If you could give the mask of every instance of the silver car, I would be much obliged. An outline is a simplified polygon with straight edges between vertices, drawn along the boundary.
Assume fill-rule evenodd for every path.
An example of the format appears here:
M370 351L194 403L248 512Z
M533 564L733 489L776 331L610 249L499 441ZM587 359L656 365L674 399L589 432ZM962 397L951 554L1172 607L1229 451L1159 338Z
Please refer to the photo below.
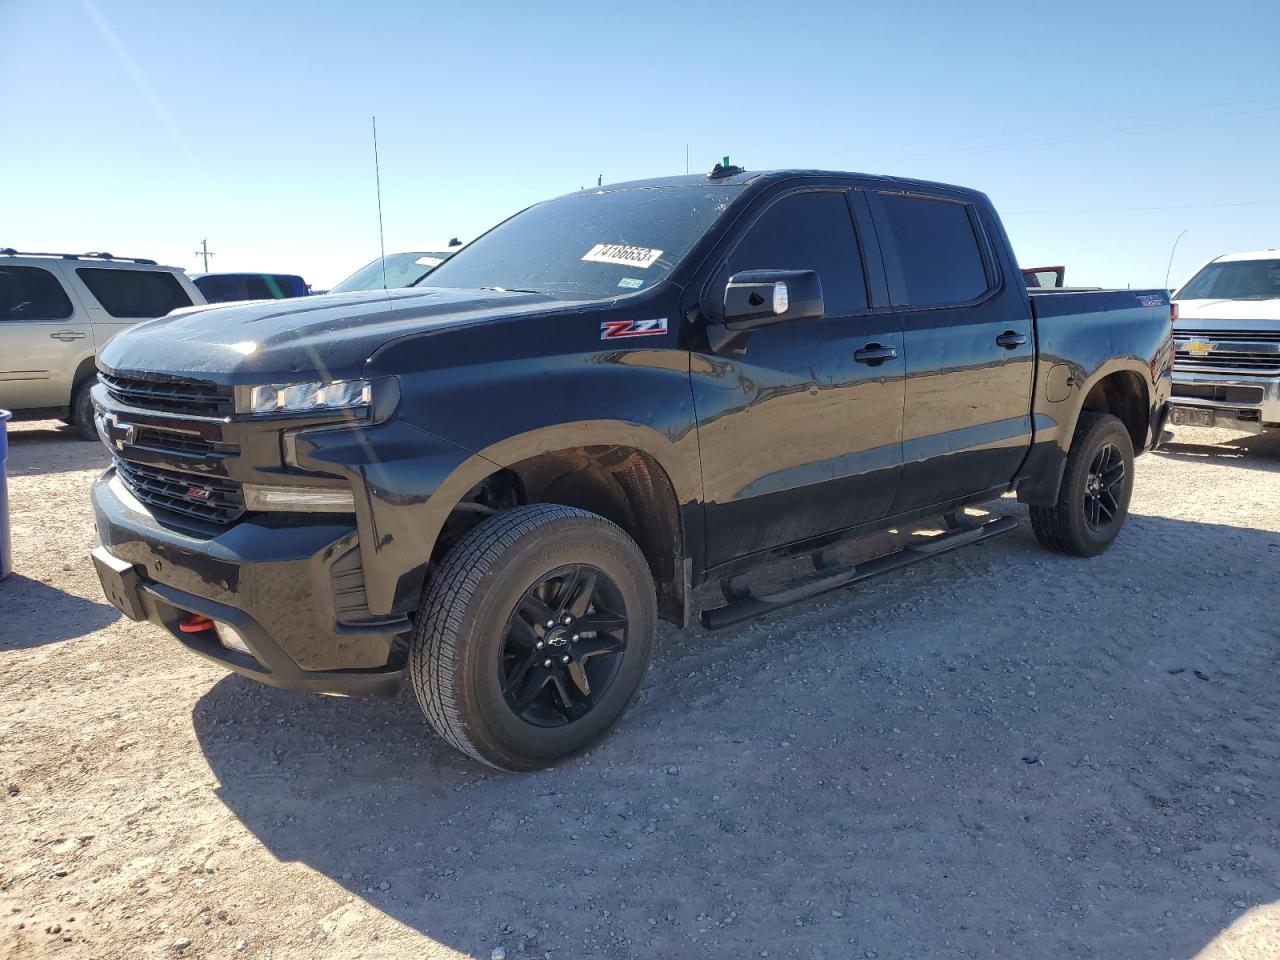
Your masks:
M95 356L112 336L135 323L168 314L172 309L205 303L205 299L180 268L158 265L152 260L117 257L104 253L72 254L27 253L7 248L0 249L0 408L13 411L16 419L61 418L73 425L82 439L96 438L89 388L96 382Z

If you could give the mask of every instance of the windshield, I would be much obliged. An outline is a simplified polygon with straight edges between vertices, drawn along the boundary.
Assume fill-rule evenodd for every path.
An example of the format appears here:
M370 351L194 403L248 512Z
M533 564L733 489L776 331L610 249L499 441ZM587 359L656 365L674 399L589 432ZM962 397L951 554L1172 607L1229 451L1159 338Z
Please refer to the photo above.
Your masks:
M1272 260L1260 260L1217 262L1207 265L1179 290L1175 299L1180 300L1206 299L1254 300L1280 299L1280 259Z
M385 259L385 287L392 288L411 286L420 280L451 255L450 252L418 251L393 254L375 260L360 269L329 290L330 293L363 290L374 290L383 289L384 281L382 265Z
M573 194L533 206L491 230L432 273L424 285L461 288L495 288L536 292L566 300L591 300L625 295L653 287L668 275L741 192L740 185L725 184L705 187L668 186L595 191Z

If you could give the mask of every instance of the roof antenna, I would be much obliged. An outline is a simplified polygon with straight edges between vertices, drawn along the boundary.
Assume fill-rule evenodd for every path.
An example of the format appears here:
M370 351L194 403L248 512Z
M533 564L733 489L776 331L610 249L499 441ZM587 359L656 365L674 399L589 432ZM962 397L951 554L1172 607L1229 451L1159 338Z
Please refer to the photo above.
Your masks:
M602 174L598 175L597 183L597 187L603 186L602 185Z
M1166 273L1165 285L1165 289L1169 290L1169 281L1173 259L1179 242L1184 235L1190 230L1186 227L1178 236L1175 240L1172 247Z
M723 157L722 162L716 163L707 175L707 180L713 180L730 177L740 173L745 172L742 167L730 164L730 157L727 155Z
M380 260L382 279L383 291L387 290L385 252L383 232L383 219L380 183L380 170L378 157L376 123L376 116L372 116L372 134L374 158L379 230Z

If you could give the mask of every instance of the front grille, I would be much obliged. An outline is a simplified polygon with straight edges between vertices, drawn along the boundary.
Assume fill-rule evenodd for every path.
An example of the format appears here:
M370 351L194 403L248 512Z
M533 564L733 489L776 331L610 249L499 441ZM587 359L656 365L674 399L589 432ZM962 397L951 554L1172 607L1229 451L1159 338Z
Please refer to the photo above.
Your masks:
M132 445L167 453L202 456L228 456L227 451L206 440L194 435L181 433L174 431L144 427L139 427Z
M1225 331L1178 329L1175 333L1175 369L1191 372L1213 371L1266 376L1280 373L1280 332L1265 331ZM1210 352L1194 352L1187 347L1196 341L1211 344L1213 348Z
M218 524L230 524L245 513L243 495L239 484L230 480L174 471L124 460L117 456L114 460L118 476L137 499L154 506Z
M212 416L225 416L234 412L233 388L196 380L147 378L135 376L118 376L100 372L98 377L114 400L127 405L152 410Z

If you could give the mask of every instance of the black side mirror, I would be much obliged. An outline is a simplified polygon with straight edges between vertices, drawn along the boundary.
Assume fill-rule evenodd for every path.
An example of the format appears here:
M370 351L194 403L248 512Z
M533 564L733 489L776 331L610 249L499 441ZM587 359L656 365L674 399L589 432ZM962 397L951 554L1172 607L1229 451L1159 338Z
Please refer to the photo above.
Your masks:
M821 282L818 273L812 270L752 270L737 273L730 277L725 290L724 305L724 326L731 330L747 330L778 323L824 316L824 303Z

